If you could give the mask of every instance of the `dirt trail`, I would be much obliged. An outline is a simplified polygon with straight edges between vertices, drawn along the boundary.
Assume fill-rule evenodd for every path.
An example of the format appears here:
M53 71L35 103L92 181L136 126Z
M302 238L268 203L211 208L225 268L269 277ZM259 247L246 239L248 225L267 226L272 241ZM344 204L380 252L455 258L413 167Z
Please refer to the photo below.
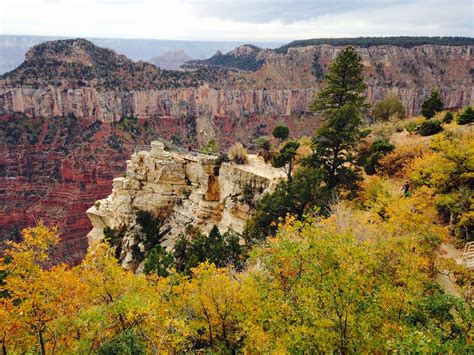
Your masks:
M454 259L457 264L462 264L463 250L457 248L452 244L449 241L442 243L441 248L442 252L440 256L444 258L449 258ZM456 289L454 282L450 279L446 271L446 274L439 274L436 278L436 282L448 293L459 298L460 296L459 292Z

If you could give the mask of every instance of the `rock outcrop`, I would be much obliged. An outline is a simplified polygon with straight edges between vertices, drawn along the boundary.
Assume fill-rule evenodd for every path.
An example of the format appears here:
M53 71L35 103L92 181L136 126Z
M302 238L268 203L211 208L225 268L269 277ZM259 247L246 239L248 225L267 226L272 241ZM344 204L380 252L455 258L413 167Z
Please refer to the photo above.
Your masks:
M87 214L94 228L88 234L89 243L104 239L104 228L121 229L126 231L123 238L121 260L124 267L133 268L133 246L137 244L133 234L136 227L136 215L138 211L146 211L164 218L166 222L161 229L164 237L163 245L171 247L178 236L183 235L188 226L192 226L207 234L215 224L221 231L232 230L238 233L242 232L246 221L252 213L256 201L265 193L272 190L278 181L286 176L283 172L266 164L260 157L250 155L248 163L241 165L230 162L219 163L216 156L165 151L163 143L154 140L149 151L137 151L127 163L126 176L114 178L112 194L101 200L87 210ZM138 246L143 249L143 245Z

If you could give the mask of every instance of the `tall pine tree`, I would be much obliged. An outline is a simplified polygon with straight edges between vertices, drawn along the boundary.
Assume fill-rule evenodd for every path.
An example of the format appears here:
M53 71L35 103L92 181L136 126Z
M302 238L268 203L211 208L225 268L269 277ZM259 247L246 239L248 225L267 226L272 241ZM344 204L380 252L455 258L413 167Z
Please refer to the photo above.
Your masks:
M313 154L307 159L306 164L322 170L326 187L330 190L338 189L342 187L351 189L355 186L355 182L360 179L359 174L360 170L356 163L356 149L358 144L368 133L362 129L362 114L367 108L364 95L366 87L363 81L363 67L361 58L354 48L350 46L340 52L330 67L325 77L325 87L317 95L311 106L311 110L322 113L324 123L314 136L312 144Z

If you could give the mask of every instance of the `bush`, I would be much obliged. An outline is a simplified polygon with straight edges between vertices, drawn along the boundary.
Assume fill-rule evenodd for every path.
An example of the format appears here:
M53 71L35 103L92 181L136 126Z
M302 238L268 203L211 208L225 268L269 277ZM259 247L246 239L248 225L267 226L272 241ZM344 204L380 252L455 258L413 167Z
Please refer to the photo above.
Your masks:
M228 155L231 161L232 161L238 164L244 164L247 162L248 158L247 150L244 147L240 142L236 142L230 149Z
M416 122L410 122L405 126L405 130L410 133L415 133L418 127L418 126Z
M229 162L230 160L228 155L224 153L221 153L218 157L215 163L215 164L219 166L223 163Z
M443 121L445 123L451 123L453 119L453 115L452 112L448 111L444 116Z
M474 135L471 131L463 134L447 133L441 134L431 139L430 146L430 151L412 162L407 172L411 181L415 187L426 186L434 190L437 195L435 199L437 209L444 221L450 224L452 232L459 237L468 240L474 238L474 218L473 209L474 193L472 187L473 181L472 176L474 156Z
M289 134L289 130L287 126L283 125L279 125L275 127L272 133L274 137L282 140L282 141L288 138Z
M395 150L389 153L380 159L379 162L378 172L382 174L390 177L401 178L405 177L405 170L406 166L412 162L416 158L421 157L426 149L422 144L407 144L398 146Z
M396 94L391 93L383 99L376 104L373 113L375 119L380 120L386 121L392 117L401 118L405 117L405 108L401 102L398 98Z
M423 136L429 136L437 133L443 130L443 129L439 120L434 120L428 119L422 123L419 130L419 134Z
M255 147L256 147L258 151L257 152L258 155L263 157L266 162L267 162L273 158L272 148L271 145L270 138L266 136L262 136L257 139L255 143Z
M213 154L217 154L219 151L219 146L217 142L214 138L211 138L205 146L201 150L203 153L212 155Z
M130 330L128 330L121 333L112 339L106 342L98 349L97 354L102 355L114 355L118 354L129 355L136 355L145 354L145 347L142 340Z
M463 112L458 115L456 120L458 124L462 125L467 124L474 122L474 110L471 108L473 107L467 107Z

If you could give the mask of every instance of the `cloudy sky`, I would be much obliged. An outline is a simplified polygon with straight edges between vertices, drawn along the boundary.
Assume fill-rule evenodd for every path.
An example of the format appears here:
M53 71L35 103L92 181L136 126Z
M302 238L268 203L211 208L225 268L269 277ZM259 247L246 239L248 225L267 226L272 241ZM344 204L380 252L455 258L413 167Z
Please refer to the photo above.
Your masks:
M264 0L0 0L0 33L4 34L136 38L204 40L231 40L280 41L320 37L339 37L405 35L419 35L438 36L447 35L474 36L473 24L474 12L474 0Z

